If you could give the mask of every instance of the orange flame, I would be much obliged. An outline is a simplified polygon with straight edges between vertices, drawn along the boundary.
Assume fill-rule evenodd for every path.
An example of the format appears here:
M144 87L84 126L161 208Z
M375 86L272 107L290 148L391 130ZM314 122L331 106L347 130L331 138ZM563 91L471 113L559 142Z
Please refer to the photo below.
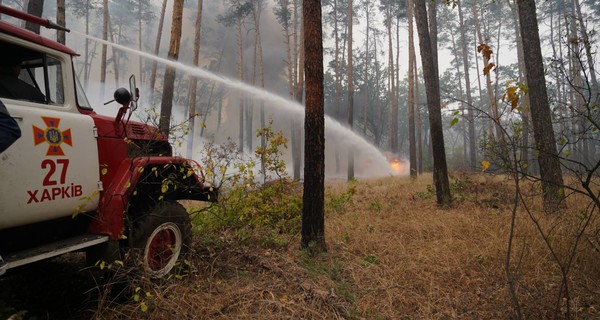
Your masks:
M403 172L404 170L404 166L399 159L395 159L391 161L390 162L390 166L395 172L399 174Z

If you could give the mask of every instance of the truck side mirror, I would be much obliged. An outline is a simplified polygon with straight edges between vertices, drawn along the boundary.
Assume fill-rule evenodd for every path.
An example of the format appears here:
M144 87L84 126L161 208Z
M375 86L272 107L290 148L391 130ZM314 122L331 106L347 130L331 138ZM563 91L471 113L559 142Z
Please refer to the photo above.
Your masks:
M131 75L129 79L130 92L131 92L133 96L131 100L131 104L130 108L134 111L137 109L137 102L139 98L139 90L136 85L135 75Z

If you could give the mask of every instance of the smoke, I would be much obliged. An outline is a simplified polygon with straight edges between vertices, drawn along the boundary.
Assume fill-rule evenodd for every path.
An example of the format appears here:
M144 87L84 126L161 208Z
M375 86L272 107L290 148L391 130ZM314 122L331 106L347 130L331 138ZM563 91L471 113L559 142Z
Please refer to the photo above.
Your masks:
M186 88L178 92L188 91L190 76L206 77L210 81L224 82L231 88L240 86L252 92L254 105L253 146L259 145L259 138L255 137L255 131L259 126L258 110L264 103L267 119L273 119L272 130L282 131L286 137L290 137L289 130L292 119L302 119L304 114L302 107L296 103L271 93L266 94L248 84L233 79L239 78L237 69L238 53L236 42L235 28L227 28L217 22L216 17L225 12L224 5L221 1L205 1L204 14L202 24L203 31L200 58L200 65L217 71L218 75L190 67L192 59L193 27L195 16L195 8L186 8L185 12L181 51L179 62L160 60L157 78L157 87L161 87L162 75L160 71L167 65L175 66L179 71L177 88ZM330 119L326 123L326 169L328 177L345 176L348 151L353 149L356 177L389 175L393 173L386 158L381 152L345 127ZM266 6L261 15L261 31L264 60L265 84L269 91L287 95L285 44L282 29L274 16L272 7ZM198 161L203 139L220 143L230 137L237 141L239 130L239 100L241 96L237 91L228 89L221 110L221 122L219 126L217 107L211 109L205 122L201 124L201 118L196 120L192 157ZM134 115L134 119L147 123L148 116L143 114L144 109L158 109L159 105L148 96L151 91L147 86L148 74L139 75L138 60L142 59L147 69L154 56L129 49L119 53L127 63L121 65L119 72L122 77L126 77L133 73L138 74L138 85L143 88L138 111ZM88 94L97 113L114 116L119 106L101 104L112 99L112 94L119 85L123 86L125 82L117 84L110 63L108 67L107 83L103 88L97 83L88 86ZM243 53L246 67L245 72L247 83L254 75L254 38L251 25L246 23L244 32ZM68 43L80 52L84 50L85 38L77 35L83 25L75 23L70 26L74 31L69 35ZM176 100L173 109L173 124L187 121L187 101ZM98 78L100 43L95 38L89 46L96 49L96 58L92 60L91 80ZM163 44L160 56L166 56L167 47L165 39L169 38L170 16L167 11L163 36ZM156 32L144 32L145 51L150 52L151 35ZM175 143L176 153L186 156L186 140L180 145ZM133 23L132 28L126 31L126 35L130 40L136 38L137 32ZM287 148L284 155L285 161L291 165L291 153ZM145 24L144 30L156 30L156 26ZM208 111L200 104L201 117ZM112 59L112 49L108 48L109 59ZM181 75L180 70L184 70L187 75ZM99 25L99 21L94 21L92 25ZM127 47L138 47L134 43ZM206 127L202 131L200 124Z

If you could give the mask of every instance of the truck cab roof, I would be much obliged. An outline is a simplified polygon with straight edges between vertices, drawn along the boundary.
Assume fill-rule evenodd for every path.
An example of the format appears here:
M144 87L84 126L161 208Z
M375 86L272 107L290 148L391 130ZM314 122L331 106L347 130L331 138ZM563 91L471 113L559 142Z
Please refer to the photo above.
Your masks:
M62 44L48 38L47 38L25 29L11 24L0 19L0 33L5 33L36 44L66 53L72 56L77 56L78 54L73 50Z

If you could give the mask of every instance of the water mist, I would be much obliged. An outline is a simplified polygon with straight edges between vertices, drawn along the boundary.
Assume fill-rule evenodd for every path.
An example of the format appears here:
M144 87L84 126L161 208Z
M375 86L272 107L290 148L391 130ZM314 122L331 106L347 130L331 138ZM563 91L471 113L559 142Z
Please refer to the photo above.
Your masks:
M185 73L196 77L218 82L232 89L244 92L265 102L265 107L275 111L284 111L289 116L304 119L304 109L302 105L279 95L243 82L238 80L219 75L199 67L193 66L159 57L155 55L110 42L75 31L71 32L94 41L114 47L120 50L134 54L163 64L172 67ZM332 153L327 150L327 144L333 140L341 155L346 154L346 150L353 147L355 158L355 169L357 177L384 176L399 174L391 168L388 160L382 152L359 135L325 114L326 149L326 153ZM329 156L326 156L326 168L332 164ZM331 170L327 170L327 176L331 176Z

